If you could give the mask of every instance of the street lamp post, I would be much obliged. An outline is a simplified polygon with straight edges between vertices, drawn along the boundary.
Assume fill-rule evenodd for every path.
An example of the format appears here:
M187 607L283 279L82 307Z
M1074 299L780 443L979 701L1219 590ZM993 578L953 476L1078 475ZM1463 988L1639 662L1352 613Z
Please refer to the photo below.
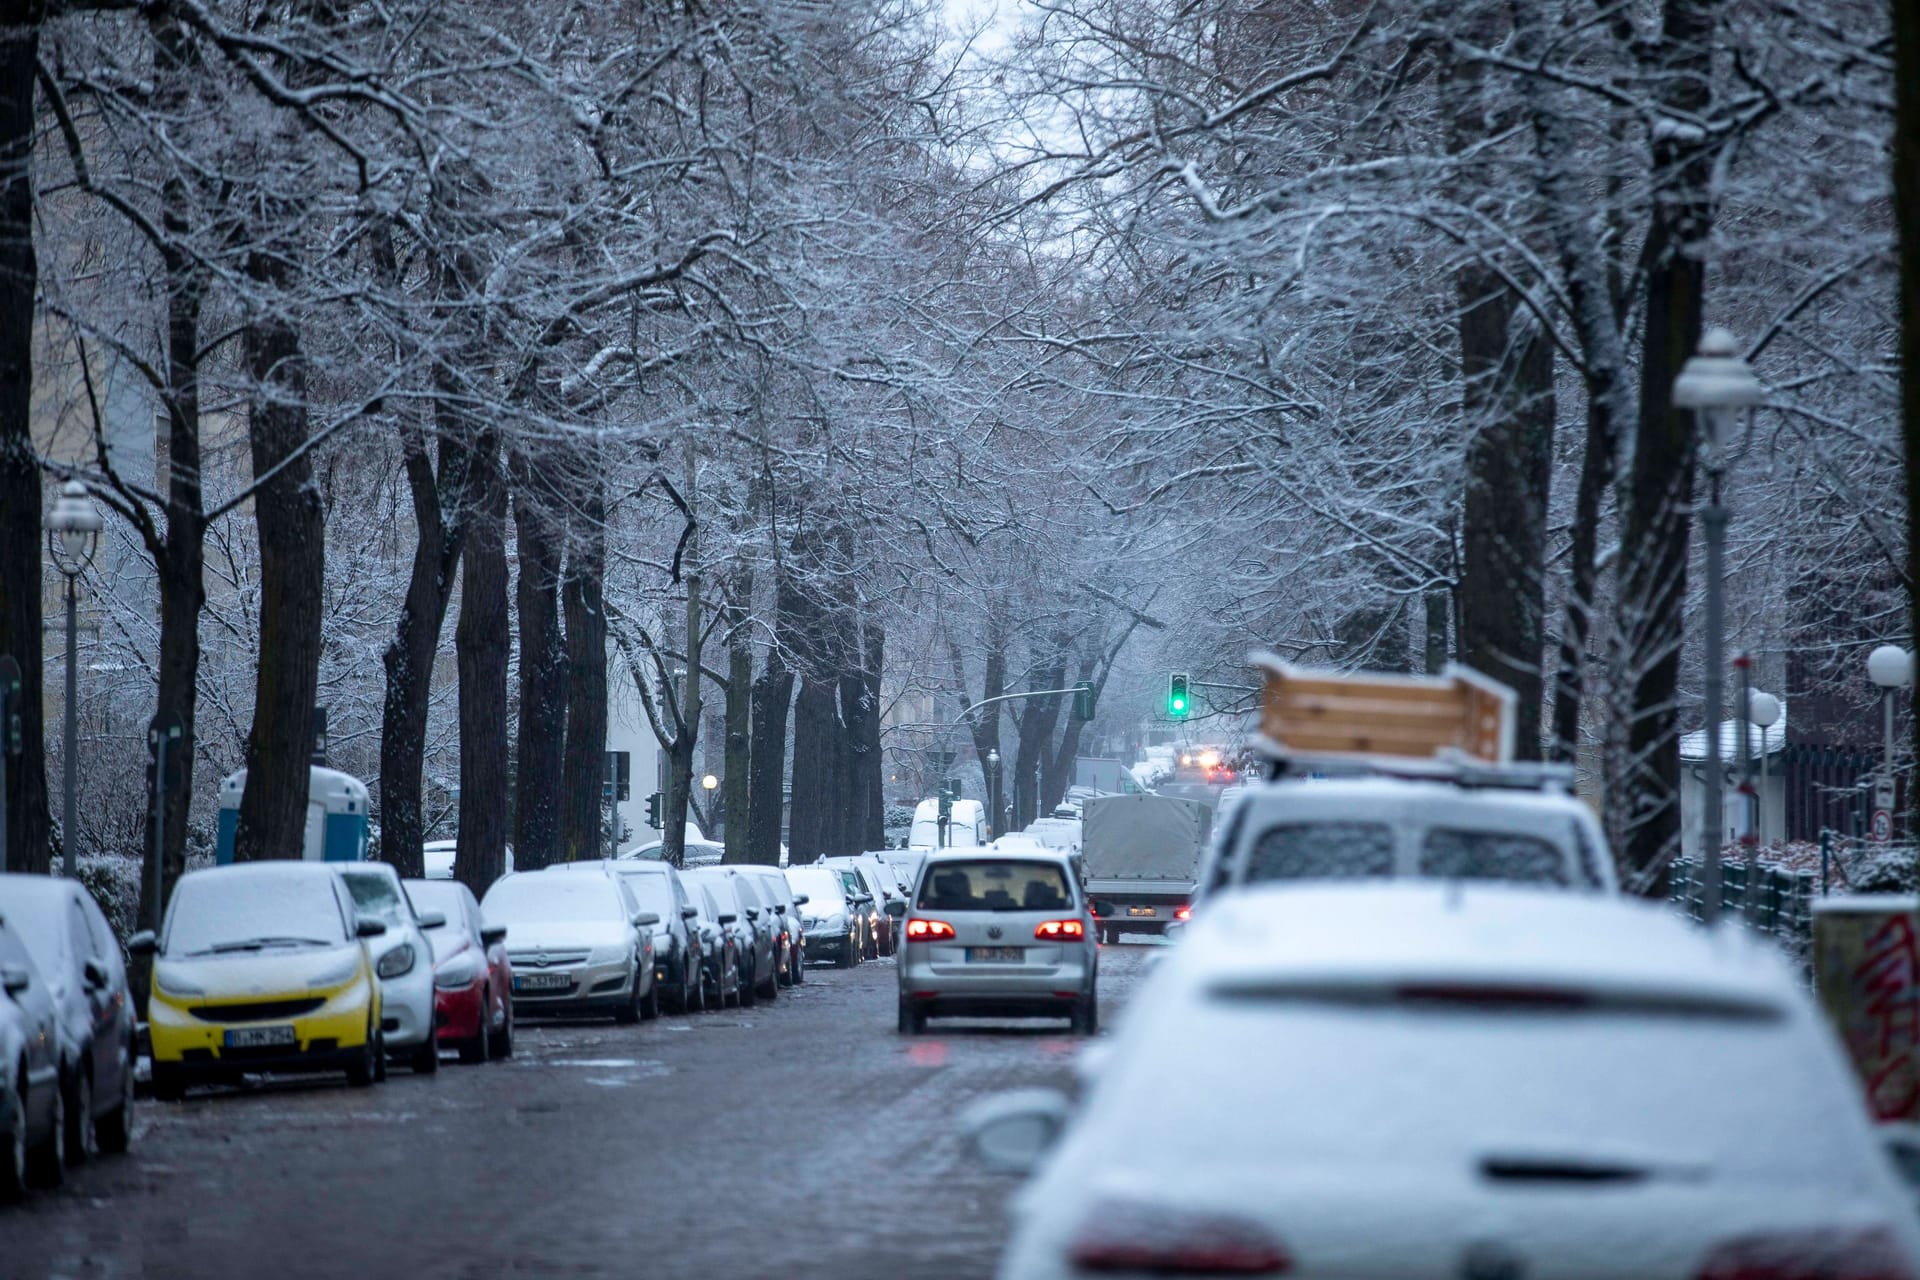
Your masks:
M989 823L989 832L995 839L1000 833L1001 816L999 804L1001 756L996 747L990 747L986 760L988 770L990 814Z
M46 521L50 555L55 565L65 577L66 676L63 751L64 782L62 841L64 874L70 879L76 877L77 701L77 657L76 578L92 562L104 520L79 481L67 481Z
M1706 546L1706 639L1704 692L1707 756L1702 810L1700 884L1704 923L1716 923L1721 909L1721 842L1723 838L1724 767L1721 735L1723 710L1724 648L1723 592L1725 538L1729 515L1721 499L1729 429L1738 411L1760 405L1765 392L1746 361L1739 356L1736 338L1727 329L1716 327L1702 335L1696 354L1687 361L1673 385L1673 406L1694 411L1701 431L1701 455L1708 474L1708 502L1701 514Z
M1886 823L1890 835L1895 785L1894 758L1894 697L1896 690L1912 686L1914 679L1914 654L1893 645L1880 645L1868 655L1868 671L1871 681L1882 690L1884 732L1882 765L1874 799L1875 823L1881 822L1878 815L1882 810L1889 814ZM1885 838L1879 835L1876 826L1875 839Z
M1784 710L1780 701L1775 695L1759 691L1750 691L1747 706L1747 720L1761 730L1760 753L1760 790L1755 812L1754 827L1760 844L1765 846L1765 809L1767 796L1769 765L1768 730L1780 720Z

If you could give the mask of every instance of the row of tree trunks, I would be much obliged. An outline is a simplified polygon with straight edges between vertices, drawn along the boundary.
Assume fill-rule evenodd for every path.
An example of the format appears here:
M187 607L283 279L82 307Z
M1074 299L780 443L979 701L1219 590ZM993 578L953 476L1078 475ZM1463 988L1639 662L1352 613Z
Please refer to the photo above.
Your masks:
M753 590L753 574L749 568L741 568L728 584L724 618L728 676L725 697L721 806L724 836L724 861L731 864L752 862L749 842L752 774L752 709L754 697L752 636L749 626L749 611Z
M561 623L560 588L565 527L553 495L537 485L531 459L516 449L511 469L518 563L515 599L519 641L519 683L515 762L514 846L516 868L538 870L560 860L564 738L569 680L569 661Z
M0 655L13 656L21 670L21 691L15 707L26 735L22 752L6 761L6 870L45 873L50 863L50 823L45 774L44 744L41 477L31 433L32 349L37 283L37 259L33 239L32 157L36 124L34 115L39 6L24 0L0 2Z
M1060 715L1063 699L1061 695L1024 698L1017 721L1017 742L1014 765L1012 830L1023 830L1039 815L1041 799L1041 769ZM1066 677L1066 657L1071 637L1057 634L1053 639L1055 656L1035 673L1032 687L1038 689L1062 688Z
M573 522L561 592L566 628L566 714L559 800L559 855L565 861L602 857L601 800L607 733L607 623L604 603L605 547L605 492L597 444L582 443L571 474Z
M459 684L460 786L455 864L457 877L479 897L504 872L508 806L507 701L509 638L507 572L504 541L507 501L498 432L490 426L476 433L472 459L472 501L464 516L460 614L454 633Z
M753 679L749 715L749 777L747 807L747 861L771 865L778 861L785 807L786 744L790 710L793 700L794 676L781 645L782 638L794 634L801 606L790 573L777 570L774 594L775 643L771 644L759 675Z

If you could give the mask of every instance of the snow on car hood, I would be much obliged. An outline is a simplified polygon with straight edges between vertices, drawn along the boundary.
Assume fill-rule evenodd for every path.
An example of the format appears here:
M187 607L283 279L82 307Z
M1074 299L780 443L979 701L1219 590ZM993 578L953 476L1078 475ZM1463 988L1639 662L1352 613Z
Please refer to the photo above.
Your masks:
M627 946L631 932L630 926L618 921L515 921L510 923L507 944L511 952L540 948L555 949Z
M176 958L160 957L154 974L162 990L169 996L196 1002L234 1000L340 986L350 979L343 971L357 966L360 948L358 942L329 946L270 948L255 952L238 951L225 954Z

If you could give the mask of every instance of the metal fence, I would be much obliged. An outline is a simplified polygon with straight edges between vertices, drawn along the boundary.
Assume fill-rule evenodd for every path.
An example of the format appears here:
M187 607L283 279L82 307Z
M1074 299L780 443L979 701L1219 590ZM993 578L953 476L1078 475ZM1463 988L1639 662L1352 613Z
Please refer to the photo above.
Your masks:
M1755 931L1776 937L1795 954L1803 952L1811 937L1812 904L1819 896L1820 878L1817 873L1762 863L1751 864L1729 860L1721 866L1723 915L1742 918ZM1677 906L1696 922L1704 917L1694 861L1682 858L1672 865L1670 898Z

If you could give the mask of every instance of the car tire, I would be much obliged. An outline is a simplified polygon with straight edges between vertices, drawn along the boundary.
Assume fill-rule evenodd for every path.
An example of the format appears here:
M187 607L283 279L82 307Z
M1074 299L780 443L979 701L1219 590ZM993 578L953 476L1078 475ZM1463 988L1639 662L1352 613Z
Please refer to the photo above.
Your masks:
M514 1050L514 1017L511 1001L504 1003L502 1024L497 1032L490 1031L491 1043L491 1056L497 1060L512 1058Z
M374 1056L374 1067L373 1078L375 1083L383 1083L387 1080L389 1068L383 1031L377 1033L377 1049Z
M428 1039L409 1055L409 1065L415 1074L437 1074L439 1067L439 1047L438 1030L435 1026L429 1033Z
M868 929L866 940L862 950L862 959L871 960L879 958L878 936L876 931Z
M806 958L803 949L792 967L791 977L794 985L804 984L805 978Z
M68 1101L66 1147L66 1156L68 1167L79 1167L96 1158L99 1152L98 1132L94 1110L94 1094L92 1076L89 1070L82 1069L74 1074L71 1095Z
M642 1003L641 1014L643 1021L653 1021L659 1019L661 1012L660 985L657 978L649 983L647 995Z
M475 1036L458 1044L457 1049L458 1060L465 1065L484 1064L490 1055L492 1037L491 1020L491 1001L489 989L483 988L480 997L480 1005Z
M346 1074L350 1087L365 1088L375 1083L384 1064L384 1045L378 1032L370 1024L360 1057L346 1068Z
M750 976L739 974L736 978L736 1005L741 1008L749 1008L754 1006L756 1002L756 993L755 980Z
M1097 996L1089 996L1075 1002L1071 1007L1069 1015L1072 1032L1077 1035L1090 1037L1098 1032L1098 1009Z
M637 1025L641 1020L641 999L639 991L639 975L636 970L633 978L632 989L628 1000L614 1013L614 1022L618 1025L626 1026Z
M924 1033L927 1025L927 1014L925 1010L912 1004L902 997L898 1002L898 1032L903 1035L916 1036Z
M857 950L852 938L843 942L835 961L836 968L843 969L852 968L857 962Z
M134 1122L135 1100L135 1069L131 1050L123 1050L119 1065L121 1084L120 1097L117 1105L104 1119L98 1128L99 1147L102 1151L112 1154L124 1153L130 1148Z
M43 1188L51 1188L60 1185L64 1179L67 1161L66 1146L67 1122L65 1089L56 1084L54 1095L55 1114L47 1137L29 1149L27 1157L28 1176L31 1182Z
M28 1147L26 1139L26 1121L27 1113L25 1096L23 1092L16 1097L15 1123L6 1134L4 1150L0 1150L0 1203L14 1203L23 1198L27 1188L28 1166ZM19 1080L25 1081L25 1064L19 1066Z

